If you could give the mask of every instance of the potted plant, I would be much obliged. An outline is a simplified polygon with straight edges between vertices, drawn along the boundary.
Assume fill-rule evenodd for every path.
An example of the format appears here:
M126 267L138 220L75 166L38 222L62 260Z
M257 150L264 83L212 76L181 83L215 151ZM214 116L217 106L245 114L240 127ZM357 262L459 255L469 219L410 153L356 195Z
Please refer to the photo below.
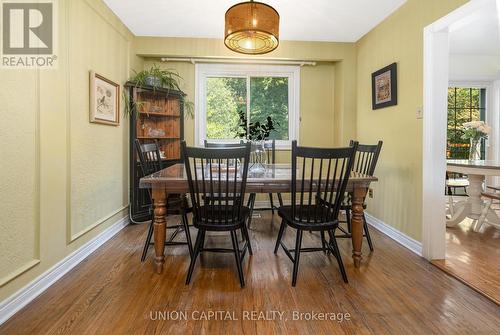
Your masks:
M151 68L143 70L139 72L134 71L134 76L128 80L133 83L137 86L152 86L154 89L159 88L163 88L176 90L180 91L180 87L179 83L182 78L180 76L175 70L167 69L161 69L158 65L154 64Z
M247 118L246 113L242 110L238 111L240 122L238 126L237 135L240 139L246 139L255 142L260 141L264 141L268 139L272 131L276 131L275 124L271 116L267 116L265 124L258 121L254 123L247 123ZM279 126L277 122L275 123Z
M137 87L151 86L154 90L158 88L181 91L180 84L182 77L175 70L167 69L161 69L158 65L154 64L151 68L143 70L139 72L134 71L134 76L129 79L129 82L133 83ZM141 106L141 102L135 102L131 104L128 94L124 90L123 97L125 109L125 115L132 115ZM184 108L185 116L193 118L194 116L194 103L185 99L184 94L180 97L184 103Z

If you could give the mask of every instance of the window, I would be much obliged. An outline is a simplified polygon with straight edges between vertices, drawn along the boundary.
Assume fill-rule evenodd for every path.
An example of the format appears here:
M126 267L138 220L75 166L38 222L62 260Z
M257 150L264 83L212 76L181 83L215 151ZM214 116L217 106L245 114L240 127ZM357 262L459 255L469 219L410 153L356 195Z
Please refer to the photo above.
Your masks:
M468 159L468 154L470 145L468 140L462 139L463 131L463 124L472 121L485 121L486 109L486 88L449 87L448 92L448 114L447 137L447 159ZM481 144L481 158L484 159L485 155L485 146L484 141Z
M300 67L295 66L248 65L243 64L196 64L196 95L197 107L195 119L196 127L195 135L197 144L202 146L205 139L212 141L239 141L239 134L245 134L242 124L246 123L247 129L250 124L266 124L268 116L272 119L275 130L270 132L269 139L275 139L278 148L286 148L290 146L292 140L298 137Z

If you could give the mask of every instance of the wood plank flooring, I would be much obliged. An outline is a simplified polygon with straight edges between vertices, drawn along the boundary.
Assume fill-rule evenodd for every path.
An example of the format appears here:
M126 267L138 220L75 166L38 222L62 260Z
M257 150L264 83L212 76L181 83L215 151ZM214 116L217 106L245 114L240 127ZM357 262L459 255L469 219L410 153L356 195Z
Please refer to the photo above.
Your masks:
M344 285L333 256L327 256L322 253L306 253L301 258L297 287L291 288L291 263L282 250L274 256L273 249L278 227L277 217L270 225L270 212L263 212L262 219L254 219L251 234L254 256L245 259L246 288L239 288L233 254L204 254L195 269L192 285L188 286L184 284L189 259L186 247L168 248L164 273L160 276L153 272L153 250L144 264L140 263L141 248L147 229L146 225L128 226L25 308L0 327L0 334L257 334L476 334L500 334L500 307L372 228L375 252L370 254L365 242L363 249L365 256L360 269L355 269L352 262L350 240L339 240L350 283ZM293 312L349 313L349 320L333 321L293 320ZM253 321L242 319L245 311L278 311L284 313L284 319ZM226 311L239 320L193 320L210 311ZM158 320L158 311L178 311L187 313L187 320ZM304 233L304 245L320 244L319 235ZM219 245L231 240L219 235L208 237L207 243ZM284 241L291 246L295 233L289 228Z
M452 228L447 228L446 233L446 260L434 260L433 263L473 288L489 297L500 305L500 230L488 225L484 225L479 232L473 232L473 220L467 219L458 225Z

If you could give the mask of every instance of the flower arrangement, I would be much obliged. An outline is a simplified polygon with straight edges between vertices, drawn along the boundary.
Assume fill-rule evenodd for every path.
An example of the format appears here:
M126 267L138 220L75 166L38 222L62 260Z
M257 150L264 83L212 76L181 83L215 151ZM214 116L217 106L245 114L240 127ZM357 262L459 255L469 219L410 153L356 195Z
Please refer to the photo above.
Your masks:
M487 125L484 121L472 121L463 124L464 132L461 138L465 140L470 140L469 160L481 160L480 144L482 139L487 139L489 134L491 131L491 127Z
M491 127L488 125L483 121L472 121L463 124L464 132L461 139L468 140L470 139L473 140L487 139L489 134L491 131Z

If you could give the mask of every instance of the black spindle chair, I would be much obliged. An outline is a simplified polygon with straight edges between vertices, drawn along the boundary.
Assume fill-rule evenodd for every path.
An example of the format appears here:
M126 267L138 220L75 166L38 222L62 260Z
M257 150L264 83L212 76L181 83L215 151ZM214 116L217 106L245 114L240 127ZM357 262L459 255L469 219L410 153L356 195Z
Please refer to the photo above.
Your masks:
M244 147L245 145L244 141L242 140L238 143L216 142L210 142L206 140L204 140L204 147L207 148L217 149L232 148ZM250 195L247 206L250 208L252 214L253 210L254 200ZM217 194L213 194L215 198L210 198L210 197L203 199L206 201L215 201L217 197Z
M167 215L181 215L181 225L168 226L167 229L175 229L171 236L165 243L165 245L188 245L190 256L192 257L193 250L191 238L189 231L187 213L191 211L189 207L188 202L185 195L169 194L167 201ZM146 176L163 169L163 164L161 159L159 145L157 139L153 143L141 144L136 138L135 142L136 150L139 158L142 176ZM154 228L153 220L151 220L141 258L141 263L145 260L149 247L155 243L151 242ZM176 242L174 240L181 230L184 230L186 237L186 242ZM148 194L151 200L151 190L148 190ZM153 209L151 205L150 212L152 218Z
M298 147L297 142L292 141L292 155L291 206L281 206L278 212L282 220L274 251L276 254L280 245L293 264L292 286L296 285L300 256L301 252L323 251L328 250L336 257L343 280L347 283L347 277L335 236L335 231L338 227L338 217L344 197L345 192L352 167L357 146L357 142L346 148L334 148L330 149L320 148ZM319 231L321 235L322 248L302 248L302 241L303 231ZM282 241L286 226L297 229L295 249L289 250ZM325 232L329 233L330 243L325 243ZM297 176L297 167L301 168Z
M355 159L352 170L366 175L373 176L376 167L383 143L381 140L375 145L371 145L359 144L357 150ZM345 210L346 217L347 231L340 226L339 229L343 234L335 236L339 238L351 238L351 233L352 217L351 212L352 210L351 195L349 195L342 207L342 210ZM373 245L365 215L363 215L363 223L364 237L366 237L370 250L374 251ZM366 204L363 199L363 208L366 209ZM351 146L353 142L351 139Z
M182 142L182 149L193 207L193 224L199 230L196 240L186 280L186 285L190 283L197 258L201 252L207 251L216 252L234 252L241 287L244 287L245 283L243 274L242 263L247 250L252 256L252 250L246 224L251 209L242 205L245 194L250 151L250 143L234 148L195 148L187 147L185 142ZM205 248L204 243L206 231L225 231L230 232L233 249L213 248ZM244 244L240 251L237 235L238 229L242 233Z

